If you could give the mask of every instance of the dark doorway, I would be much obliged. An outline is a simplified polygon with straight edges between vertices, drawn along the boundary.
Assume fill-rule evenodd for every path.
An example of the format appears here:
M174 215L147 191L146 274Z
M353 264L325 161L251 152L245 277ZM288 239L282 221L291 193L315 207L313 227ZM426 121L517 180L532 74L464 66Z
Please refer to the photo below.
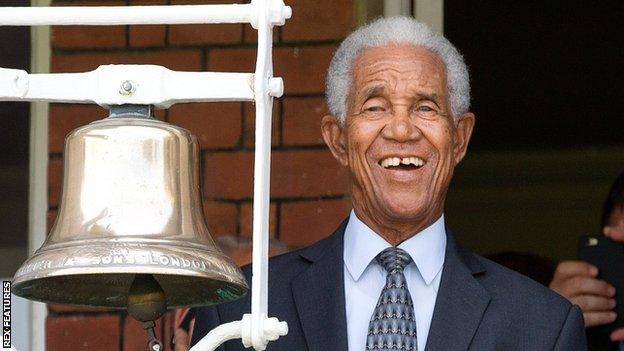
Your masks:
M583 1L501 1L445 0L445 34L463 53L472 73L473 108L480 121L472 145L473 149L565 147L614 145L624 145L624 111L619 105L624 99L622 84L624 80L624 36L620 21L624 13L624 4L621 0Z
M624 14L624 3L619 0L589 1L501 1L445 0L444 33L462 52L471 71L472 87L472 110L477 114L477 124L467 159L459 167L449 199L449 221L457 226L458 235L483 253L506 250L532 251L556 259L574 257L577 237L582 234L599 233L600 208L611 182L624 167L624 111L620 106L624 98L624 68L623 33L620 20Z

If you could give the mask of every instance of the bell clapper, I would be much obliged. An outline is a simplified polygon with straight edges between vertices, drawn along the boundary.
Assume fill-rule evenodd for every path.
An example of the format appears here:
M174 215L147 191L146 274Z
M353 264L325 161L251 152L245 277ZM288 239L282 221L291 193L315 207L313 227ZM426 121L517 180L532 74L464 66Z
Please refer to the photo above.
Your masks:
M128 293L128 302L127 306L129 315L139 321L143 322L148 335L148 351L162 351L162 343L156 339L154 330L155 320L161 317L166 311L166 299L164 291L152 274L136 274Z
M148 350L151 351L162 351L162 343L156 338L154 329L155 325L155 321L148 321L143 324L143 325L147 332L148 336Z

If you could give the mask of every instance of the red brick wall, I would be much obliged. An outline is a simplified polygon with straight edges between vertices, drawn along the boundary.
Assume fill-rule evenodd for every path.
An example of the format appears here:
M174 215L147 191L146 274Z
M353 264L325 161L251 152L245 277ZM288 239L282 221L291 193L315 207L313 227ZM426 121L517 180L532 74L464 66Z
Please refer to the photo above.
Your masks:
M286 0L293 9L293 17L283 28L276 28L274 50L275 75L283 77L285 84L285 96L275 101L273 119L273 144L270 225L271 235L292 246L303 246L314 242L330 233L347 214L350 207L346 194L347 176L323 145L320 135L320 120L326 110L323 96L325 72L332 54L340 40L355 26L354 0ZM221 25L206 25L86 27L53 27L51 41L53 52L51 66L52 72L77 72L95 69L99 64L120 63L158 64L177 70L253 72L254 68L256 33L249 25L225 24ZM212 235L251 235L254 120L254 110L251 103L223 103L177 105L166 111L157 111L157 117L188 129L198 137L202 148L202 167L204 209ZM122 313L50 305L47 323L47 346L49 350L139 350L145 347L145 333L137 322ZM60 193L64 136L72 129L107 115L107 111L95 106L53 104L50 109L49 222L54 221ZM71 1L54 1L53 6L192 4L223 3L229 1L199 0L75 0ZM169 316L159 323L159 335L168 345L171 320Z

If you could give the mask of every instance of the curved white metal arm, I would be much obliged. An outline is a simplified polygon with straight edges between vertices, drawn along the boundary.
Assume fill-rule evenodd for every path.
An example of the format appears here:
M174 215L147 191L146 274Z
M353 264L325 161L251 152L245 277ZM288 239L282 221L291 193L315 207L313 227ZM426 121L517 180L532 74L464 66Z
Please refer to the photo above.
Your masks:
M242 321L235 321L223 324L213 329L202 339L188 351L213 351L219 346L226 341L234 339L241 338L242 332Z
M206 336L190 349L190 351L214 351L220 345L226 341L234 339L241 338L244 346L247 347L252 347L251 336L251 314L244 314L242 320L222 324L210 331ZM265 318L263 322L263 332L269 341L277 340L281 336L288 334L288 327L286 322L281 322L275 318Z

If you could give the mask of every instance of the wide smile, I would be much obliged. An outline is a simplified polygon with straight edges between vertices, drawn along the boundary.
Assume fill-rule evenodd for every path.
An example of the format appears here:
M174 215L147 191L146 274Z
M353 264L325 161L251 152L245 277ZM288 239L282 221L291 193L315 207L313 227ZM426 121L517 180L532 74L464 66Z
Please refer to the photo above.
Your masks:
M378 165L385 169L389 170L398 171L409 171L418 170L426 164L426 160L418 156L412 155L407 155L403 156L392 156L383 158L378 161Z

